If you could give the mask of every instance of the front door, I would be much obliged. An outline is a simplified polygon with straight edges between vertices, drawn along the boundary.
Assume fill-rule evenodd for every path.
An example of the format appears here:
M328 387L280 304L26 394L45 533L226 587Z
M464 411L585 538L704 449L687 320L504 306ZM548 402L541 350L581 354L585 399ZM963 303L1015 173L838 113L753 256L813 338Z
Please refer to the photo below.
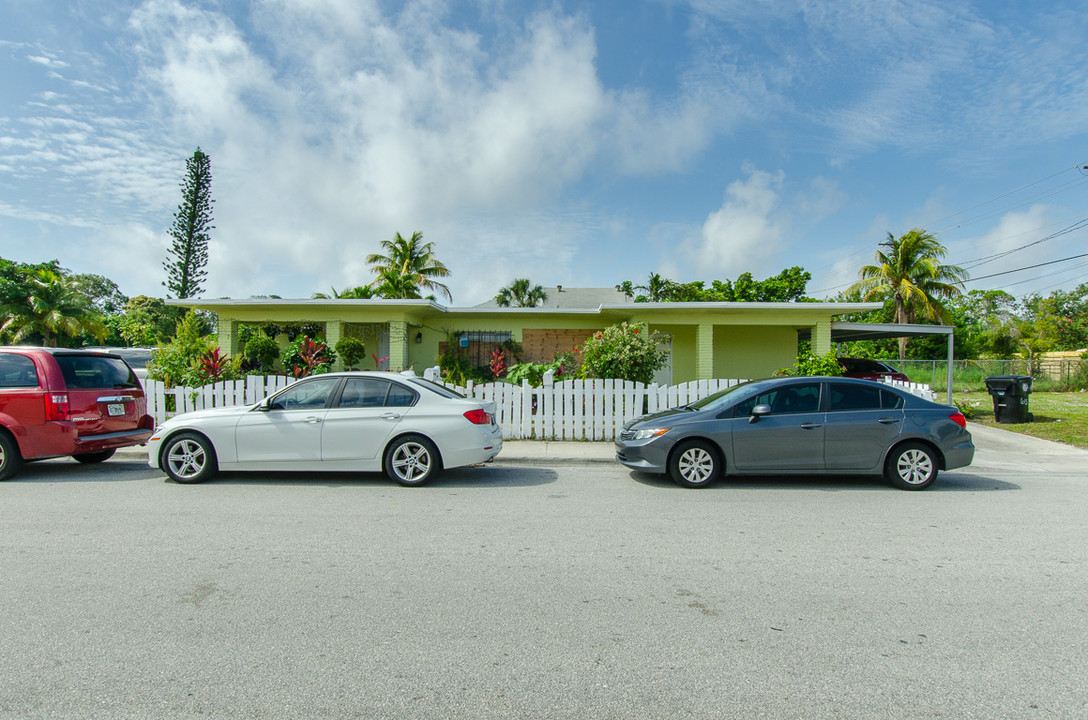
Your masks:
M306 379L294 384L272 397L266 409L252 411L244 415L236 427L236 445L239 462L249 463L268 462L321 461L322 426L328 413L327 404L340 381L339 377Z
M732 433L733 465L736 472L774 473L799 470L820 471L824 466L824 413L820 412L820 382L803 382L779 387L749 399L738 406ZM749 414L754 405L769 405L772 412L751 423Z

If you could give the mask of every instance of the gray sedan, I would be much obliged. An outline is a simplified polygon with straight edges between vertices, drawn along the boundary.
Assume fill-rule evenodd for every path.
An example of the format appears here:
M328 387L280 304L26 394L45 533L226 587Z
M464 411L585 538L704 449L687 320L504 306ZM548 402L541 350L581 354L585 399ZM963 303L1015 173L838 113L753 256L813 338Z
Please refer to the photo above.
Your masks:
M921 490L931 486L939 471L967 466L973 460L974 448L964 415L955 407L934 403L880 383L836 377L790 377L750 382L730 388L691 404L635 419L625 425L616 442L617 459L628 468L654 473L667 473L681 486L695 488L708 486L724 473L743 475L782 474L884 475L889 482L902 489Z

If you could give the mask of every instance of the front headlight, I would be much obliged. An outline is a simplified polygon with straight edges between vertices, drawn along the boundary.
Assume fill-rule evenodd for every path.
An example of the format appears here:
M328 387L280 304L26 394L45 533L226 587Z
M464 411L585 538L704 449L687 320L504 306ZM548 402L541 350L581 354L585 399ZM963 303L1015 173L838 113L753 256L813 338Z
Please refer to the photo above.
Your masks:
M635 430L633 440L643 440L658 437L669 431L669 428L648 428L644 429Z

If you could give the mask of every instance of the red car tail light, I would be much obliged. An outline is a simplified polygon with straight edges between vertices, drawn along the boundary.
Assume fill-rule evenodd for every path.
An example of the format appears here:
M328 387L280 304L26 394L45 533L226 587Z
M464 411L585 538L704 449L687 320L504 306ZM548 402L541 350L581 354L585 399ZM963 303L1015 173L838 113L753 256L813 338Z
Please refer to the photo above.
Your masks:
M46 421L66 421L70 420L70 413L69 398L67 393L49 393L45 395L46 403Z
M962 427L966 429L966 418L963 413L959 412L955 412L949 416L949 419Z
M491 420L491 415L482 409L474 409L464 413L464 417L474 424L479 425L483 425L490 424Z

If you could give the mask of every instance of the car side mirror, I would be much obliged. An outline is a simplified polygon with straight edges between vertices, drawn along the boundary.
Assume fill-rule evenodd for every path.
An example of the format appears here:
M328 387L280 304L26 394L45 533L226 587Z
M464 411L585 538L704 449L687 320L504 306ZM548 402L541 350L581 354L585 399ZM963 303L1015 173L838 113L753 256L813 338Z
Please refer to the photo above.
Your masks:
M258 411L265 412L276 409L283 409L283 406L278 403L274 403L271 397L268 397L261 401L256 408Z
M764 416L770 415L772 411L771 406L766 404L761 404L753 407L750 412L749 423L756 423Z

